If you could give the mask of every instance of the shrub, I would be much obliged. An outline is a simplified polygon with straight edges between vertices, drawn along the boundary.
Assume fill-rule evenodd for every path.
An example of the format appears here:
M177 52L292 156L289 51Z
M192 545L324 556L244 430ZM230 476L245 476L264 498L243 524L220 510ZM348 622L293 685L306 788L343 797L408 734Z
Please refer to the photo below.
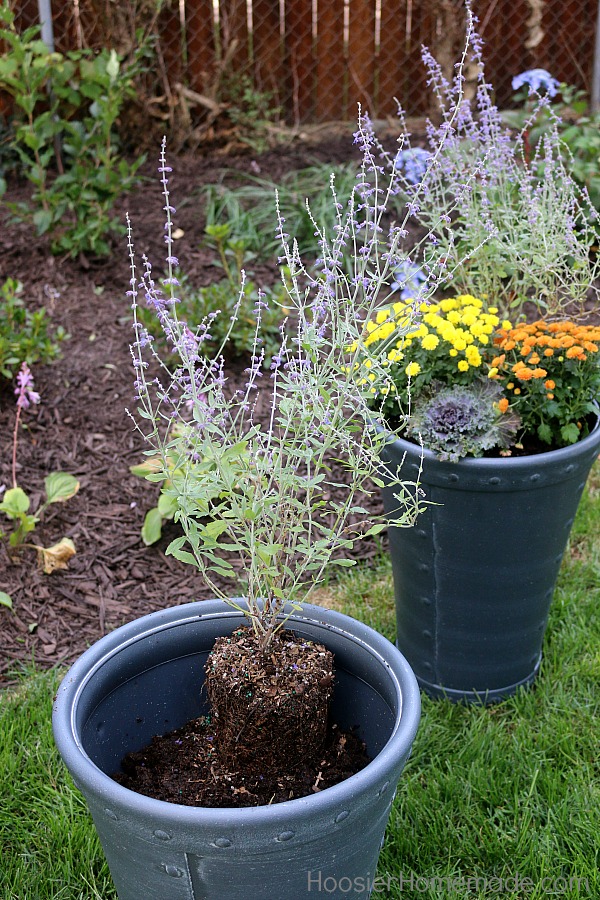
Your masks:
M36 362L47 363L59 355L59 343L67 337L63 328L59 325L50 335L45 308L31 313L26 307L21 296L23 289L23 284L9 277L0 288L0 374L4 379L12 380L23 361L30 365Z
M39 234L50 233L52 252L77 256L80 252L104 256L110 251L106 235L123 232L123 225L111 214L115 200L136 182L136 173L144 158L131 165L120 156L115 126L124 101L132 94L132 67L124 68L116 51L103 49L97 56L89 50L73 51L66 54L52 53L37 36L39 28L35 26L18 35L14 26L14 16L7 6L0 8L0 40L9 49L0 59L0 88L8 93L14 101L12 146L18 155L23 172L33 186L31 204L11 204L10 208L19 219L32 221Z

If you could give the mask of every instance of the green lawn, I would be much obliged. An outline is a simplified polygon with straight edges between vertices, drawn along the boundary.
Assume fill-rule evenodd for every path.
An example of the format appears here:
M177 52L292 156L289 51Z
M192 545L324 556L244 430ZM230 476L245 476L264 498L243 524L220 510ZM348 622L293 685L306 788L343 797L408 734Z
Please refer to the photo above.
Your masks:
M533 900L600 896L598 837L599 784L598 721L600 691L600 471L597 467L581 506L561 574L546 638L541 674L534 688L492 708L466 707L423 699L423 716L414 749L400 785L382 853L374 897L404 898ZM25 676L18 690L0 694L0 895L3 900L83 900L116 898L103 857L83 801L71 784L53 746L50 719L52 698L61 674L55 672ZM321 592L334 603L394 639L394 618L390 567L385 559L375 570L353 571Z

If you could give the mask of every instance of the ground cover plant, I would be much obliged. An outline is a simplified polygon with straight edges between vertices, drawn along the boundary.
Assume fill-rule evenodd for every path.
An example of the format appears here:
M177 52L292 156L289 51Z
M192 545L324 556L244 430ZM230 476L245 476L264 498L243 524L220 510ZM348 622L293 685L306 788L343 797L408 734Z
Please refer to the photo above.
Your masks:
M580 507L551 612L541 673L534 688L492 708L457 706L424 698L421 726L394 805L377 875L379 896L394 899L425 897L434 900L482 900L497 895L509 900L540 900L551 895L576 900L597 896L599 885L595 814L600 798L596 765L596 739L598 662L594 651L600 639L600 620L597 613L600 554L600 471L596 468ZM0 892L6 900L38 897L59 900L112 900L116 898L89 814L59 760L50 733L50 706L61 672L33 672L26 666L13 687L2 695L0 726L5 737L0 754L0 843L3 858ZM315 600L343 610L394 639L393 589L389 561L381 557L321 589Z
M325 188L333 178L340 203L346 205L356 182L357 166L352 163L333 165L317 163L306 167L284 173L278 183L280 213L286 223L286 230L295 237L302 256L316 250L314 219L321 229L331 232L334 224L335 210L332 206L329 192ZM227 185L220 183L208 186L204 192L208 225L229 225L248 251L258 255L263 261L271 261L280 255L281 244L271 225L276 215L275 200L271 179L250 173L239 184ZM306 207L307 199L310 203L311 216Z

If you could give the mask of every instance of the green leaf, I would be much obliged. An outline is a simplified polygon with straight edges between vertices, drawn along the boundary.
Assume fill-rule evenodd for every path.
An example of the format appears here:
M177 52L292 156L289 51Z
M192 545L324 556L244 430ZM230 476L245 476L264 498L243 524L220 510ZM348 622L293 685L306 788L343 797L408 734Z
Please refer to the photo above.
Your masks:
M364 533L363 537L373 536L379 534L388 527L388 523L379 523L372 526Z
M576 443L579 439L580 435L580 431L575 423L571 423L567 425L560 428L561 435L566 444L571 444Z
M0 590L0 605L6 606L10 609L14 608L13 607L13 603L11 597L6 593Z
M543 423L539 425L537 430L539 439L549 445L552 441L552 431L550 427L547 423Z
M195 557L189 551L185 551L180 548L185 539L178 538L171 542L165 551L166 555L171 555L183 562L193 565L197 567L197 563Z
M42 235L49 229L52 224L53 218L53 213L49 210L39 209L34 213L32 218L37 230L38 235Z
M178 505L176 497L162 493L159 498L157 505L158 510L163 518L172 519L178 509Z
M62 472L54 472L47 476L44 483L48 503L65 502L74 496L78 492L80 485L79 481L72 475Z
M332 559L331 562L333 564L345 567L350 567L356 564L356 560L340 559Z
M212 561L208 566L209 571L225 578L231 578L237 575L236 570L225 560L218 560L216 561Z
M18 517L22 514L26 513L30 505L30 501L26 493L20 487L16 487L6 491L4 497L0 506L0 510L6 513L9 518L13 519Z
M109 58L108 62L106 66L106 71L112 84L115 81L119 73L120 66L118 57L116 51L113 49L111 49Z
M205 536L211 539L216 539L229 527L229 523L227 521L219 520L209 522L201 529L201 537Z
M141 531L142 540L145 545L149 546L157 542L160 538L162 534L162 524L163 518L158 508L155 507L149 510L146 515L144 521Z
M9 542L10 546L17 547L23 542L25 536L34 530L39 519L36 516L20 513L18 517L20 520L18 525L14 532L10 535Z

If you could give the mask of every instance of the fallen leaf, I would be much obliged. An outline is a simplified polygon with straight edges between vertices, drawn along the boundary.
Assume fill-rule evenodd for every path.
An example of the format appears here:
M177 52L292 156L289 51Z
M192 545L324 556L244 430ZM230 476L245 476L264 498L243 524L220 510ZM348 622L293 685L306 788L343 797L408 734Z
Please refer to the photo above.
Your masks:
M47 575L58 569L66 569L68 566L68 561L76 552L75 546L72 540L68 538L63 538L60 542L48 548L44 548L40 546L36 546L38 553L38 561L43 570Z

